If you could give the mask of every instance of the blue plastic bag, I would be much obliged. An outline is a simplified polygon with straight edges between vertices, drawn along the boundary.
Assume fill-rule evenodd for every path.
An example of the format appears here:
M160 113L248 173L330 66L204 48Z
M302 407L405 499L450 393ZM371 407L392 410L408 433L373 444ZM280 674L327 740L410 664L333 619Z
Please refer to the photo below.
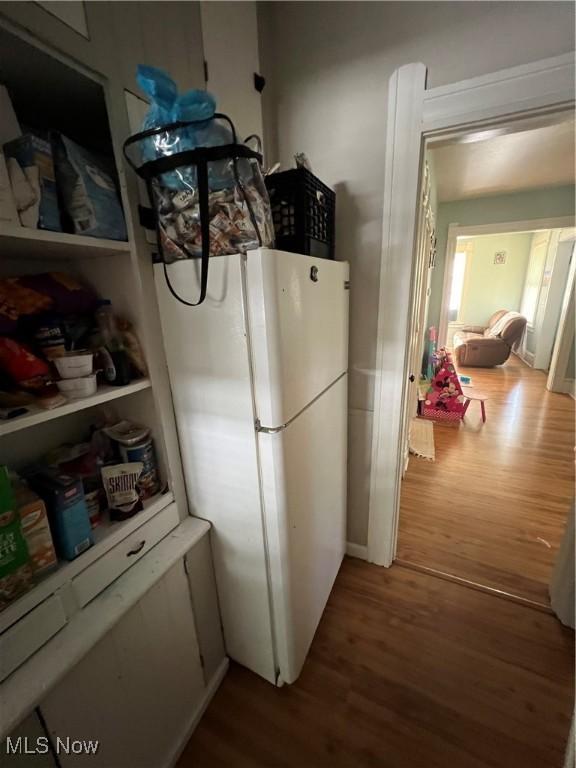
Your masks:
M137 72L137 83L150 99L150 107L143 122L142 130L153 129L179 122L192 122L193 124L157 135L142 142L143 161L152 160L197 148L228 144L234 142L231 130L214 119L216 104L214 97L208 92L201 90L192 90L179 95L176 84L165 71L151 66L139 65ZM164 174L163 181L166 186L175 189L184 189L196 186L196 177L194 169L180 169ZM210 170L212 188L223 188L228 183L226 169L215 162Z

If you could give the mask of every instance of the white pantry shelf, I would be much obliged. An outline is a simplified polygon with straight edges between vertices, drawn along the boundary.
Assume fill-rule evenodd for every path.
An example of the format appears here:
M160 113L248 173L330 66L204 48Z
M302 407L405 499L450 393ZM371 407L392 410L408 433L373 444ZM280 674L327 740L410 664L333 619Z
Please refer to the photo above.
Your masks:
M5 258L16 258L52 259L58 258L77 259L116 255L129 252L131 248L130 243L125 241L118 241L45 230L27 228L2 224L0 228L0 257Z
M116 399L121 398L151 387L150 379L144 378L123 386L101 386L95 394L81 399L71 400L65 404L52 409L46 410L34 405L28 406L28 413L5 421L0 421L0 437L61 417L97 406Z
M0 613L0 633L3 632L67 582L71 580L116 545L174 501L174 496L170 490L163 494L158 494L144 503L144 509L124 521L114 522L107 517L94 530L94 545L70 562L60 561L57 569L10 605Z

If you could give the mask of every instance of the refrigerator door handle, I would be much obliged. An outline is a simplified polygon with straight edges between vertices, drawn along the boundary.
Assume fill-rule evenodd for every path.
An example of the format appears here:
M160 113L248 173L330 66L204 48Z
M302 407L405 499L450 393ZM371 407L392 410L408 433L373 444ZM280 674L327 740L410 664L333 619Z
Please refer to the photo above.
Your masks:
M287 428L288 424L283 424L276 427L267 427L262 425L259 419L255 419L255 428L256 432L268 434L276 434Z
M280 432L285 429L310 407L321 397L335 384L343 377L347 375L347 371L344 371L325 389L314 398L300 411L293 416L286 422L278 426L270 427L263 426L259 418L255 418L255 428L256 432L268 434L275 434Z

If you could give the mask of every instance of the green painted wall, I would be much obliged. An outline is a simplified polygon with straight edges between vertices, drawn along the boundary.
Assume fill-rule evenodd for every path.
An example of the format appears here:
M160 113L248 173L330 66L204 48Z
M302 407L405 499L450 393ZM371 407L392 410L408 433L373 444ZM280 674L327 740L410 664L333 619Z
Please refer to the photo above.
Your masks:
M512 194L440 203L438 207L437 228L437 254L436 265L433 271L428 314L428 326L433 325L438 327L443 286L446 245L449 224L476 225L574 215L575 207L575 189L571 186L558 187L534 190Z
M470 249L458 320L470 325L485 325L489 317L499 309L519 310L522 294L525 275L529 257L532 237L532 233L508 234L475 237L468 240ZM506 260L504 264L494 264L494 258L496 251L506 251Z

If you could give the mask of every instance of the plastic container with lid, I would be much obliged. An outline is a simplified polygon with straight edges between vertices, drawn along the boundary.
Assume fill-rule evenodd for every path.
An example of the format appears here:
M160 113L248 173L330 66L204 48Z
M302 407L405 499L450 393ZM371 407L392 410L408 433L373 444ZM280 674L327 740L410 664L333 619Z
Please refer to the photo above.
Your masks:
M127 420L122 420L109 427L105 427L104 431L109 437L122 445L128 446L137 444L143 441L149 436L151 431L149 427L133 423Z
M96 373L91 375L75 378L67 378L56 382L58 388L63 395L70 399L79 399L90 396L95 394L97 390L97 382Z
M67 352L53 361L62 379L71 379L91 375L93 368L93 353L88 351L79 350L77 351Z

